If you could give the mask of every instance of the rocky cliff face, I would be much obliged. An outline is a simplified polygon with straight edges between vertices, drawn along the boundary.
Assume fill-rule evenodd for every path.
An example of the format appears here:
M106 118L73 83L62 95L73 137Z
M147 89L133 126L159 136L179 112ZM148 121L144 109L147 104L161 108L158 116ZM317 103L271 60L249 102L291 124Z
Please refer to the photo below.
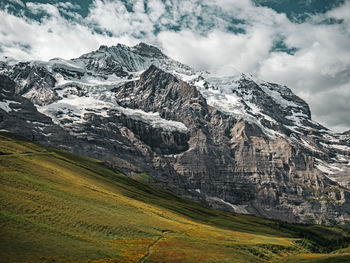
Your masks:
M16 83L7 76L3 75L0 75L0 129L4 129L24 136L35 141L61 146L62 136L66 137L64 144L65 143L74 143L74 139L70 137L68 133L61 127L53 123L50 117L40 113L30 100L20 95L16 91Z
M327 224L334 221L342 222L349 220L350 154L349 134L334 134L313 120L308 105L287 87L265 82L247 75L217 76L206 72L196 71L169 58L156 48L142 43L134 47L119 46L104 47L73 60L54 59L48 62L33 62L1 65L2 83L0 97L0 128L22 134L35 140L108 161L131 176L146 172L153 177L152 182L177 192L187 197L221 209L295 222L310 221Z

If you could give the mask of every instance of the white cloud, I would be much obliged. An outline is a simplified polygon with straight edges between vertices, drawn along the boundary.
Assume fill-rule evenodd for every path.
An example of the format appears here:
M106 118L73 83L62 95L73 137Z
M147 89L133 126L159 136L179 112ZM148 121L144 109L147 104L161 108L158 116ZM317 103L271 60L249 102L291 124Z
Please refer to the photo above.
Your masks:
M47 14L48 15L52 16L59 17L59 11L57 7L53 5L49 4L41 4L29 2L26 5L27 9L33 13L34 14L38 14L42 12Z
M107 31L117 36L146 37L144 36L151 37L152 35L153 27L153 23L148 15L144 11L143 5L143 1L136 1L134 7L135 5L135 12L129 11L123 3L118 1L109 1L95 0L92 6L91 6L89 14L87 18L87 22L95 26L100 29ZM159 6L153 5L151 11L153 19L155 17L154 13Z
M160 0L150 0L147 5L150 11L149 13L149 17L152 22L154 22L158 20L164 13L165 12L165 8L163 4Z
M344 112L350 112L350 92L345 92L346 88L350 90L350 29L349 24L345 23L350 17L350 12L347 13L342 10L350 10L350 2L346 2L344 6L333 10L324 15L317 15L313 17L308 21L300 24L291 24L285 28L285 43L290 47L295 47L299 49L295 54L291 55L279 52L271 52L269 57L261 63L259 73L261 77L267 80L279 83L284 83L290 87L310 104L314 119L335 130L350 129L350 120ZM319 23L326 18L330 18L345 19L345 22L333 24Z
M335 8L331 10L326 13L326 17L334 18L339 19L343 19L347 21L348 22L350 22L350 1L347 0L342 6Z
M343 5L323 14L314 15L303 23L293 23L285 15L268 8L255 6L251 0L130 0L127 7L122 1L102 0L96 0L90 5L88 15L84 18L77 14L78 6L72 6L67 2L54 5L27 3L27 9L33 13L47 13L40 22L11 14L6 10L0 11L0 53L20 59L40 59L47 60L54 57L72 58L95 49L101 44L113 45L117 43L132 44L143 41L160 46L169 55L185 63L201 69L218 70L227 73L236 69L242 72L252 72L269 81L286 84L309 103L315 119L335 129L350 129L350 120L344 112L350 112L350 59L350 0L345 1ZM292 54L273 50L274 44L283 40L286 47L298 49ZM337 19L340 23L326 24L328 19ZM239 27L235 34L229 28L233 26ZM241 21L239 25L233 25L233 21ZM61 15L70 16L69 21Z
M73 4L70 2L60 2L56 4L55 5L55 6L64 8L65 9L80 9L80 6L77 4Z
M349 106L350 92L349 83L342 85L340 85L330 90L326 90L322 92L317 93L310 97L310 101L315 113L315 118L321 122L329 125L335 130L340 131L349 130L350 117L349 110Z
M48 60L54 57L70 58L78 56L82 54L98 48L101 44L113 45L119 42L130 44L134 42L126 37L109 37L102 34L98 34L94 32L86 26L70 21L65 20L59 13L56 7L52 5L26 4L33 12L44 11L51 16L43 18L40 22L23 18L10 14L5 11L0 11L0 33L1 53L6 56L13 57L19 60L27 60L31 59Z
M9 2L20 5L20 6L25 7L25 4L20 0L9 0Z
M246 34L234 34L215 30L204 36L199 35L187 30L179 32L163 32L159 34L159 40L166 53L183 63L192 65L197 68L202 69L217 70L220 68L228 66L234 67L241 72L252 72L259 68L260 62L268 57L269 51L272 44L273 38L269 33L267 29L261 28L254 28Z

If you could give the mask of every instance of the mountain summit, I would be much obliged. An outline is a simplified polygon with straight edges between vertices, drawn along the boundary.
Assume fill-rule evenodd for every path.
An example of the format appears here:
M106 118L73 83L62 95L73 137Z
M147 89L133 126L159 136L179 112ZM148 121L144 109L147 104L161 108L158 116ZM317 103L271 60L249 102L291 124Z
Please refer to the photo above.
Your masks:
M208 72L198 71L171 59L156 47L141 43L133 47L118 44L112 47L102 46L97 50L70 60L56 58L46 62L39 61L10 63L6 61L0 63L0 128L23 135L36 141L107 161L133 178L146 171L151 182L216 208L294 222L313 222L327 224L349 220L350 188L350 134L336 134L314 121L307 103L297 96L287 87L263 81L248 75L219 76Z

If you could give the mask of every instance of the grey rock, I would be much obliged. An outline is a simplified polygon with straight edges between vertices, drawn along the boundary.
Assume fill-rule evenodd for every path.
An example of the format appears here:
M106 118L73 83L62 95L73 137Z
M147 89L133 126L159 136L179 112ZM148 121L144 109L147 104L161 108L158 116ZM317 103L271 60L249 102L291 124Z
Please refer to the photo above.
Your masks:
M101 46L98 50L68 61L55 59L48 62L20 63L13 66L4 63L0 65L2 74L0 100L19 102L10 104L11 111L0 110L0 127L26 136L34 140L106 161L111 165L133 177L144 171L153 177L152 182L195 200L216 208L241 213L246 213L293 222L302 222L312 216L317 223L327 224L334 220L340 223L349 220L350 154L349 134L336 134L312 120L309 106L287 87L258 80L251 76L243 75L236 77L218 77L206 72L198 72L167 57L157 48L142 43L134 47L119 45L111 47Z

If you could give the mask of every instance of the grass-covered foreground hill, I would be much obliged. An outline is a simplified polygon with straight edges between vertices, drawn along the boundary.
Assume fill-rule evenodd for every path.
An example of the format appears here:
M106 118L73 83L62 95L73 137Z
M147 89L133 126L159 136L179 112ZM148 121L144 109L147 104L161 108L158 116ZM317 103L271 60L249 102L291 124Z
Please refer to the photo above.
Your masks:
M7 262L350 262L350 250L346 247L350 237L345 229L332 227L294 225L243 215L237 215L209 209L181 198L167 191L129 178L104 166L102 162L66 152L39 146L24 139L7 133L0 133L0 262Z

